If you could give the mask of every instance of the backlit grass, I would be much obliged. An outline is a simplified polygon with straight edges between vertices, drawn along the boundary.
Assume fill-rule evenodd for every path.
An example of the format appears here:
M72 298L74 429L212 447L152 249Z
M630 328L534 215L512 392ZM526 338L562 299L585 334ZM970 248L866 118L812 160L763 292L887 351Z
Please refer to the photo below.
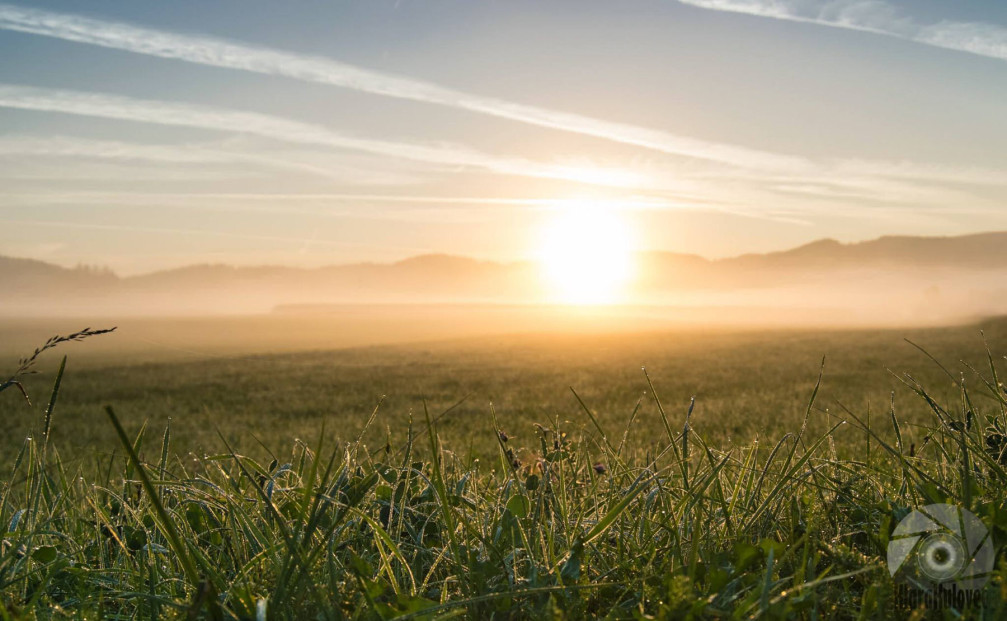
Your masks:
M1001 450L1007 445L1007 398L997 376L997 357L984 354L985 366L945 373L957 389L953 399L937 398L908 376L905 386L930 413L930 421L909 435L897 408L876 404L871 413L817 408L819 389L812 379L798 423L781 435L722 445L711 442L690 407L668 408L647 376L646 404L659 415L646 443L631 442L644 402L617 424L593 411L589 399L569 395L581 414L575 424L556 416L516 429L488 406L484 429L472 429L496 448L490 453L451 450L438 433L442 413L421 405L400 429L382 428L380 407L354 433L332 436L320 425L315 436L273 456L268 441L255 448L272 456L253 459L220 435L216 451L191 457L173 447L172 428L125 425L110 406L102 420L116 440L95 463L64 462L50 437L60 424L63 368L0 488L0 591L5 617L167 617L332 619L435 618L888 618L910 614L896 609L884 556L890 531L911 508L939 501L961 505L985 520L999 549L1007 527L1007 475ZM1003 617L1007 566L1000 566L988 587L990 608L959 611L966 616ZM527 441L513 447L515 433ZM3 399L21 398L8 389Z

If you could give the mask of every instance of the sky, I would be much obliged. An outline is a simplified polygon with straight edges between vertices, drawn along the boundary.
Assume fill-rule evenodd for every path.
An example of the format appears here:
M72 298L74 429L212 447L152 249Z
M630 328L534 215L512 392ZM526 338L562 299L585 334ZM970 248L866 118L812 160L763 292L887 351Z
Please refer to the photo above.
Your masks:
M366 261L393 261L432 251L507 262L535 257L550 222L586 207L611 211L632 230L635 249L685 252L718 257L783 249L827 237L853 242L890 234L947 235L1007 229L1007 3L990 0L801 0L441 1L397 0L274 2L251 1L0 2L0 254L67 264L104 265L126 275L196 263L320 265Z

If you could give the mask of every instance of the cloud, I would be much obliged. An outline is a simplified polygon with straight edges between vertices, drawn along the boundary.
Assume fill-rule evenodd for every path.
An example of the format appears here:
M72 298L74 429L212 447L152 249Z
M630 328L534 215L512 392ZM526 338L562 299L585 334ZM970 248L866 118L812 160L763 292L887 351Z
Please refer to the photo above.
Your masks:
M27 191L7 191L2 193L6 204L33 207L58 205L131 206L163 206L220 211L239 211L277 213L288 213L370 219L417 220L437 221L481 218L488 213L510 212L516 209L532 212L575 208L584 203L584 199L532 197L431 195L427 194L372 194L339 192L325 193L241 192L166 192L31 189ZM672 196L622 196L590 199L592 203L606 205L613 209L632 211L715 209L708 201L698 203ZM381 206L385 209L360 209L361 205Z
M325 193L229 192L155 192L105 191L80 191L40 192L35 191L25 194L4 193L6 197L20 196L43 202L77 202L98 203L119 202L130 203L146 200L154 200L167 202L204 201L209 200L232 201L243 203L251 202L286 202L331 204L336 203L415 204L513 206L535 208L555 206L570 203L569 199L496 197L393 194ZM649 202L630 198L629 204L649 204Z
M741 13L757 16L863 31L890 36L932 46L959 51L1001 60L1007 60L1007 28L994 24L978 22L959 22L946 20L931 24L923 24L901 13L895 5L881 0L829 0L824 2L816 0L678 0L684 4L711 10Z
M535 178L557 179L647 194L653 208L715 211L747 217L792 222L794 214L833 213L837 208L851 214L878 216L882 205L952 201L964 208L985 207L989 201L952 189L926 187L941 183L983 183L998 186L1007 184L1002 172L919 165L909 162L821 161L807 171L747 170L708 164L684 168L668 163L649 168L642 174L620 169L600 169L587 166L546 164L525 159L500 157L449 144L424 145L377 140L344 135L326 127L258 113L94 93L0 84L0 107L53 112L172 126L185 126L316 147L354 151L453 169L468 169ZM219 156L169 153L164 147L134 147L115 142L102 145L52 144L54 153L101 153L121 156L177 159ZM285 160L268 145L244 150L247 160L270 159L274 165ZM309 161L287 164L313 168L318 174L325 174L325 162Z
M0 156L87 157L91 158L121 160L139 160L160 163L189 164L221 163L237 161L234 155L210 149L185 145L156 145L128 143L119 141L87 139L64 136L41 137L8 135L0 138Z
M16 162L23 162L26 157L52 157L79 158L174 165L253 165L268 169L299 172L340 182L358 184L395 185L418 182L421 178L405 170L391 170L383 157L381 164L363 157L317 151L269 149L244 141L226 140L209 143L181 144L148 144L67 136L0 135L0 157L17 158Z
M179 103L139 99L96 93L0 84L0 107L61 113L172 126L184 126L240 134L249 134L285 142L356 151L450 167L471 167L501 174L567 180L598 185L631 186L639 182L639 177L626 171L546 164L518 158L504 158L486 154L457 145L426 145L378 140L344 135L326 127L258 113Z
M0 28L136 53L212 66L285 77L303 81L326 84L372 94L449 107L538 126L590 136L670 154L746 167L801 170L809 165L802 158L695 139L639 126L614 122L468 93L427 82L370 70L323 57L304 55L236 43L210 37L181 34L66 14L4 4L0 4Z
M247 240L302 244L308 242L331 246L348 246L372 248L382 247L372 243L337 240L316 240L312 238L255 234L229 231L134 225L128 224L119 224L76 222L30 219L2 219L0 223L8 225L107 231L117 231L174 235L184 235L239 239Z
M324 57L309 56L225 41L210 37L188 35L0 3L0 28L165 58L333 85L363 92L466 110L549 128L563 130L719 164L728 164L732 167L701 170L694 176L676 164L669 173L647 174L647 178L664 177L657 187L686 183L690 176L708 187L713 180L742 174L742 169L785 178L831 176L895 177L970 183L1003 183L1004 175L995 171L978 171L908 163L821 161L684 137L644 127L618 123L463 92L423 81L372 71ZM641 176L618 170L598 170L591 166L558 166L518 159L494 157L454 145L427 146L356 138L314 125L252 113L115 98L121 113L125 102L135 102L128 112L138 120L250 133L281 140L362 151L448 167L473 167L499 173L560 179L618 187L647 185ZM1003 30L991 25L941 23L926 28L899 14L890 3L873 0L679 0L698 7L837 26L923 40L942 41L945 48L955 41L976 49L996 50ZM73 107L82 108L85 98L109 97L75 92ZM86 113L100 116L101 103L96 100ZM48 99L68 91L49 91ZM138 105L150 106L149 110L136 110ZM303 168L314 166L305 160Z

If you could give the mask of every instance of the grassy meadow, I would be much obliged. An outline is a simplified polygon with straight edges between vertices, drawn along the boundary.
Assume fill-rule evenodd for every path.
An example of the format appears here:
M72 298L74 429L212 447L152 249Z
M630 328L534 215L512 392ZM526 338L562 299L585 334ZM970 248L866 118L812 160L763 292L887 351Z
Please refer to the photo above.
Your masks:
M1007 351L1007 320L996 319L962 327L901 330L770 330L688 327L612 332L603 323L541 333L444 338L397 345L342 345L380 339L387 324L343 319L298 326L294 322L257 320L224 331L225 320L147 322L81 343L70 343L43 358L25 384L36 402L33 410L11 392L0 401L0 411L10 423L0 430L6 462L39 420L61 355L69 356L54 439L66 458L85 459L115 447L113 430L104 421L103 406L113 405L127 424L162 429L170 418L179 455L217 451L219 433L254 454L264 445L279 452L297 439L315 438L323 421L333 440L354 439L377 406L379 414L363 440L371 446L401 441L410 416L419 416L425 403L435 416L451 408L437 423L447 446L461 454L492 455L495 448L489 417L490 403L518 446L535 450L534 425L558 420L589 435L594 432L571 389L609 426L624 428L638 402L640 407L628 437L629 445L647 450L663 427L642 368L646 370L673 417L681 418L694 395L696 429L717 446L746 445L757 437L772 441L799 425L825 358L823 383L809 426L823 430L847 408L861 415L887 416L893 395L911 441L917 438L912 425L930 423L930 412L897 377L909 373L947 404L958 398L959 389L935 363L905 340L915 342L957 375L968 367L987 368L981 329L992 350ZM17 350L6 340L8 367L51 334L85 326L110 327L93 319L84 324L56 321L6 327L22 332ZM859 450L865 435L846 431L836 437L839 448Z
M364 327L344 319L302 323L300 337L264 322L222 338L210 320L138 326L142 345L126 340L131 326L45 352L24 380L30 407L15 388L0 392L2 466L11 473L0 483L0 615L15 618L1001 618L1007 565L993 575L987 608L937 612L897 608L884 550L893 527L913 506L944 501L971 509L991 526L998 549L1007 531L1007 471L992 447L1005 435L1005 393L996 383L1007 350L1007 319L942 329L727 329L714 326L612 331L603 323L489 337L445 332L419 334L412 344L369 344ZM10 368L50 324L9 322L5 347ZM183 340L194 325L218 338ZM370 343L381 343L382 328L369 319Z

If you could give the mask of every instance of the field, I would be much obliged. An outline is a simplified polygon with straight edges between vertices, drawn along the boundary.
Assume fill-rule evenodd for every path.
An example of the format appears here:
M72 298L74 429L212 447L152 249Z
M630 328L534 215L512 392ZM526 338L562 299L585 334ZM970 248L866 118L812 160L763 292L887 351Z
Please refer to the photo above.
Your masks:
M144 321L43 354L25 385L32 407L14 389L1 393L3 466L13 472L1 489L0 522L8 525L0 560L0 581L8 616L157 615L293 618L491 617L734 618L887 618L897 606L883 556L892 527L913 506L940 501L967 507L991 523L998 545L1007 525L1004 469L989 449L994 419L1004 423L1004 393L991 384L991 359L1001 366L1007 346L1007 320L994 319L967 326L903 330L741 329L647 324L632 330L594 319L562 325L539 320L535 334L511 328L492 338L450 324L411 333L417 342L393 345L404 320L368 317L250 320L225 337L214 320ZM11 368L54 323L13 321L2 327ZM61 353L69 356L47 435L44 415ZM1000 569L988 588L998 596L1007 570Z
M220 449L217 431L254 455L259 440L279 452L296 439L316 438L323 421L330 436L340 441L354 439L380 401L378 415L365 441L374 447L385 442L388 428L394 442L401 442L409 415L421 416L424 402L434 416L455 405L438 423L446 445L463 454L472 449L484 457L496 450L489 418L490 403L517 444L536 448L532 426L559 419L577 430L593 431L570 388L610 427L624 428L638 401L641 405L628 442L642 449L663 428L641 367L645 367L673 418L680 419L695 395L695 429L719 446L746 445L757 437L773 442L800 423L825 358L825 374L810 426L821 431L845 409L886 418L893 394L911 440L916 440L912 424L930 422L930 410L896 377L909 372L946 404L959 398L959 390L936 364L904 339L917 343L956 374L967 370L960 362L987 369L981 328L992 350L1007 350L1007 321L999 319L962 327L903 330L751 330L688 327L612 332L610 323L580 324L560 332L554 323L540 322L550 333L442 338L479 329L437 327L422 319L423 332L394 317L386 321L341 317L327 321L245 320L244 325L223 320L155 321L122 325L117 333L70 345L42 360L25 385L36 398L34 411L9 392L0 403L0 412L9 423L1 432L6 462L39 419L61 353L69 357L53 439L67 458L84 458L115 446L113 432L104 419L103 407L112 404L127 425L162 430L170 418L179 452L199 454ZM89 325L107 327L96 320L63 320L8 325L4 348L9 367L49 335ZM410 327L423 341L404 345L345 346L389 337L401 340ZM863 435L847 430L836 436L840 446L859 450Z

